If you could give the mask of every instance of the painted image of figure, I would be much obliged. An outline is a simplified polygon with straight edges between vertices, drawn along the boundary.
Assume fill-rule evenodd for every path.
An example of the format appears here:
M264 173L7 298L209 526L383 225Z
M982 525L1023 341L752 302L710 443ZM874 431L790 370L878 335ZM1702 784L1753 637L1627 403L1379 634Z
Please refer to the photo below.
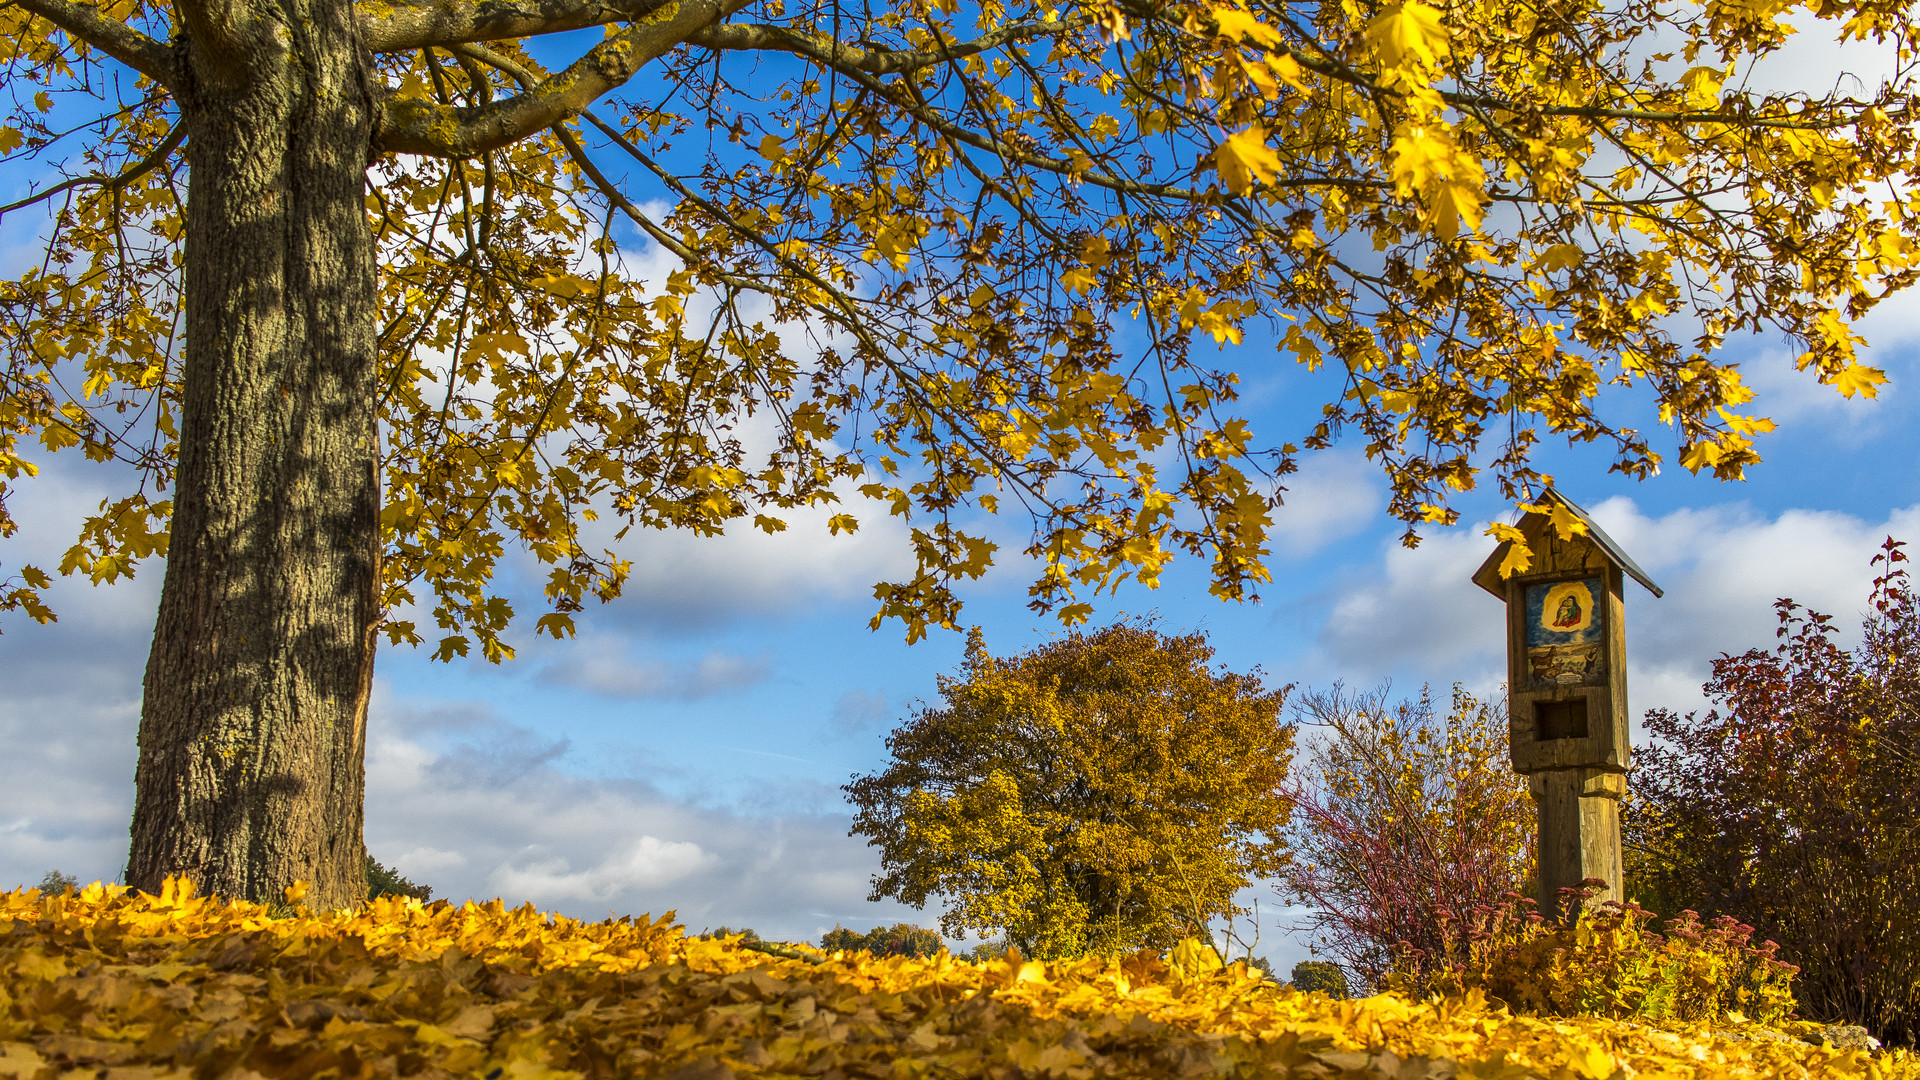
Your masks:
M1528 648L1590 644L1600 641L1602 631L1599 598L1604 595L1605 583L1600 578L1569 581L1529 583L1525 593L1525 612Z
M1562 597L1556 609L1554 620L1551 625L1556 628L1576 627L1581 623L1582 610L1578 600L1571 592Z

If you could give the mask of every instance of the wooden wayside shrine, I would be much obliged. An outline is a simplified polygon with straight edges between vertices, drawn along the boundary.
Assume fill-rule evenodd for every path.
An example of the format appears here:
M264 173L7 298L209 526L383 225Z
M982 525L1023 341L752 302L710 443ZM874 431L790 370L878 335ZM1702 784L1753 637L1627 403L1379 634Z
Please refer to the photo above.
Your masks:
M1516 524L1533 556L1530 565L1504 578L1500 572L1513 543L1503 541L1475 573L1472 581L1506 603L1510 750L1513 769L1528 777L1538 816L1539 901L1542 914L1553 912L1559 891L1592 877L1606 880L1609 889L1592 900L1624 899L1619 807L1631 758L1624 639L1624 580L1631 577L1659 598L1661 589L1579 506L1549 487L1540 503L1553 507L1554 513L1529 512ZM1585 529L1563 537L1572 520Z

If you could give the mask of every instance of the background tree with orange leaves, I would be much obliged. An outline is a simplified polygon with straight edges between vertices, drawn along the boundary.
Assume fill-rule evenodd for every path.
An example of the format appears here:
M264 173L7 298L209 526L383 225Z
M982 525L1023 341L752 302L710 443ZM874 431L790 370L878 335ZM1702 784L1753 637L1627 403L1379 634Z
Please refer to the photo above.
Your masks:
M174 872L221 893L267 900L298 878L324 906L361 895L364 717L377 637L505 660L513 609L490 582L503 551L518 544L551 568L535 632L566 636L582 603L619 593L627 558L585 530L596 517L626 528L785 528L791 510L835 504L834 531L879 512L908 519L918 570L877 588L878 620L900 618L911 638L956 621L954 582L982 574L996 555L978 520L1005 507L1032 521L1033 606L1082 620L1085 594L1127 577L1150 583L1179 551L1208 560L1215 594L1240 599L1266 579L1266 529L1294 457L1350 431L1392 480L1392 511L1414 528L1456 519L1448 499L1488 470L1511 498L1527 498L1542 434L1607 445L1616 469L1645 476L1675 447L1683 466L1738 477L1768 421L1737 411L1750 395L1718 349L1729 337L1769 329L1794 339L1810 378L1869 395L1884 376L1857 360L1854 321L1913 276L1909 11L1890 0L1404 2L852 0L13 0L0 8L1 151L43 181L0 213L46 213L46 256L0 286L0 501L60 449L130 463L141 481L89 519L59 567L9 566L0 604L45 621L52 572L111 581L162 555L167 573L147 676L128 882L149 889ZM1233 365L1196 358L1194 342L1236 343L1269 330L1292 361L1327 371L1324 419L1289 443L1236 419ZM1793 33L1793 19L1873 53L1890 75L1863 95L1747 93L1741 73ZM1659 440L1597 405L1613 394L1648 403ZM628 258L644 242L678 261L655 280Z

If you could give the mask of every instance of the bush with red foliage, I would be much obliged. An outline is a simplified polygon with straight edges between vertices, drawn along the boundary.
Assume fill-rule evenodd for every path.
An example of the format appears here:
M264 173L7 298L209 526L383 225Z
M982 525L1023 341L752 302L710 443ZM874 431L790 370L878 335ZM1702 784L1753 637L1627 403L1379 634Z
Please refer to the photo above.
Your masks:
M1632 864L1641 895L1666 908L1688 907L1712 916L1738 916L1781 945L1781 957L1801 967L1797 988L1802 1014L1864 1025L1888 1042L1913 1043L1920 1032L1920 760L1920 605L1907 575L1902 545L1890 537L1872 563L1878 568L1858 649L1839 648L1831 618L1784 599L1777 602L1779 646L1719 658L1705 690L1717 707L1702 719L1657 710L1647 714L1644 726L1655 742L1639 751L1626 823Z
M1449 711L1440 715L1426 689L1417 700L1389 703L1387 688L1356 695L1337 686L1330 692L1304 694L1295 713L1314 744L1307 764L1291 782L1293 863L1286 872L1283 896L1311 908L1316 952L1338 961L1351 978L1371 989L1381 989L1398 956L1445 955L1448 925L1459 926L1504 894L1523 889L1532 870L1536 823L1525 779L1513 773L1508 759L1506 717L1500 703L1482 703L1456 686Z

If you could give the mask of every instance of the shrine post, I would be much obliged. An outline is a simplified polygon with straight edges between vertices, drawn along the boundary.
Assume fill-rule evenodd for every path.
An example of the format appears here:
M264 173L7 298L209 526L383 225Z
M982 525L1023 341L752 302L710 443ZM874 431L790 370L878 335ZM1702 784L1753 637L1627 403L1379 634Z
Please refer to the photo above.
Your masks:
M1533 555L1529 567L1504 578L1500 571L1512 544L1504 541L1473 575L1474 582L1506 603L1510 755L1515 771L1527 776L1538 816L1539 903L1542 914L1554 913L1559 891L1595 877L1608 886L1592 902L1625 898L1618 808L1631 760L1624 638L1624 579L1630 576L1659 598L1661 590L1581 508L1550 488L1542 501L1553 513L1528 512L1517 525ZM1561 535L1576 520L1585 531Z

